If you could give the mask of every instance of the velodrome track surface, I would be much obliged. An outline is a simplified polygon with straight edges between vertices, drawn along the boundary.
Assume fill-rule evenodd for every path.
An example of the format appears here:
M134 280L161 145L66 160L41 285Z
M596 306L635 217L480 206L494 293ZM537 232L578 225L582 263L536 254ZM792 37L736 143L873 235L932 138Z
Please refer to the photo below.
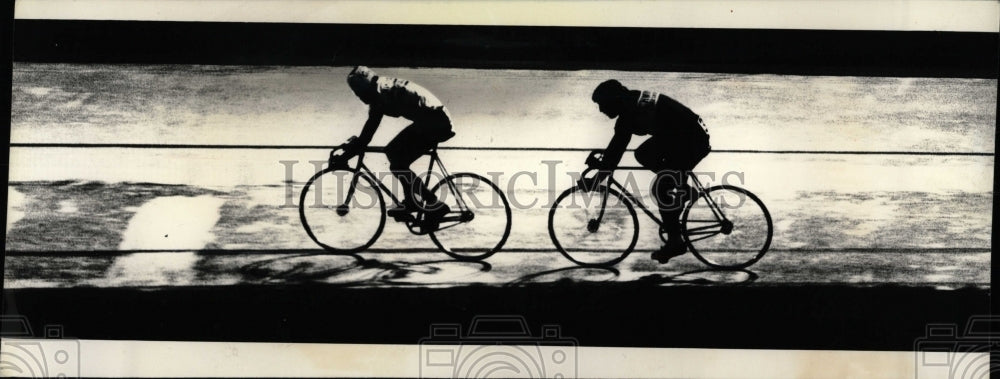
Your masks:
M375 246L355 257L330 256L309 239L300 222L297 205L303 181L315 168L303 163L287 166L277 163L282 156L322 157L322 149L250 150L17 147L14 152L44 168L62 161L95 163L101 170L79 169L89 180L41 180L43 176L60 175L59 169L11 172L32 179L10 182L5 278L7 288L95 286L102 287L216 285L311 282L348 284L361 287L427 284L450 286L481 284L500 286L521 282L650 280L669 283L751 282L761 285L823 283L855 285L902 284L948 288L989 286L991 192L984 189L986 178L970 177L992 166L992 157L928 157L805 155L792 162L785 155L717 153L705 166L731 164L745 173L746 185L763 199L774 219L774 239L767 255L750 269L754 274L712 273L681 274L708 269L689 255L665 265L654 264L647 254L659 246L655 225L640 213L640 235L637 251L611 271L578 270L555 250L546 228L550 198L573 183L563 171L581 152L548 153L567 162L552 166L537 163L536 152L441 151L447 165L467 169L477 161L490 165L514 162L536 175L536 181L503 173L498 180L514 207L512 232L503 250L482 264L451 262L424 236L415 236L390 219ZM190 168L204 162L212 173L192 178L201 185L142 183L127 178L170 176L176 169L154 165L157 161ZM828 175L793 183L800 187L790 189L782 174L789 172L867 172L872 180L846 183L827 179ZM218 183L236 180L245 171L260 178L277 177L277 184L225 186ZM888 180L881 176L901 171L910 181ZM289 181L280 185L288 166L292 169ZM649 206L648 190L638 188ZM252 169L225 170L228 165ZM943 184L928 181L945 176ZM648 179L637 173L637 182ZM821 189L828 184L837 190Z
M80 181L12 183L11 214L6 247L5 284L7 288L97 286L104 287L217 285L318 282L364 287L419 285L458 286L477 284L500 286L531 282L650 281L665 284L694 283L752 283L763 285L821 283L860 285L894 284L953 288L965 286L989 287L989 252L988 215L989 199L981 195L901 192L892 193L791 195L764 197L776 223L772 248L762 260L743 273L713 272L688 254L665 265L656 264L647 255L660 244L651 221L641 220L638 250L611 270L581 270L555 250L546 230L548 208L543 205L514 209L512 233L503 250L481 263L455 262L434 247L427 236L412 236L403 225L389 220L380 239L369 250L354 256L331 256L310 240L301 224L296 206L301 184L233 188ZM517 201L541 204L547 193L526 191L513 194ZM949 210L949 214L928 213L920 206L941 198L934 208ZM91 149L75 149L85 155Z
M929 323L963 323L971 315L989 313L991 251L975 247L988 239L989 224L977 223L986 195L915 193L820 194L764 197L776 220L774 247L760 262L743 271L712 271L688 254L661 266L647 257L658 242L648 222L643 222L638 251L611 269L578 268L553 249L545 231L545 208L514 209L514 226L507 248L482 262L457 262L433 248L426 236L413 237L399 224L389 223L381 239L369 250L353 256L327 255L309 240L298 221L297 209L284 207L285 186L227 188L98 181L13 182L9 190L21 193L18 220L9 226L4 261L5 305L8 313L27 315L39 330L48 323L64 324L68 336L95 339L378 343L413 344L428 336L428 326L437 323L466 323L478 315L521 315L535 323L555 323L582 345L731 348L910 350ZM878 208L861 220L837 219L839 204L856 213L868 205L906 214L880 220ZM943 203L955 216L943 217L911 206L942 196L952 199ZM895 241L897 248L875 248L868 244ZM960 248L950 248L934 235L944 235ZM825 211L818 219L809 215L812 206ZM808 248L810 241L826 244L825 248Z
M676 258L665 266L650 260L648 251L633 252L626 260L611 268L580 268L553 250L521 250L502 252L481 262L459 262L441 253L421 249L415 251L399 252L391 250L374 251L348 256L328 255L318 251L151 251L117 252L109 255L93 253L61 254L9 254L6 258L6 288L33 288L86 286L105 287L219 286L250 285L311 284L363 288L386 287L524 286L552 284L633 282L652 286L727 285L777 286L790 285L848 285L864 287L887 285L930 287L946 290L968 287L989 289L990 285L989 270L982 267L982 262L990 259L990 251L930 251L908 250L880 251L771 251L761 262L744 270L734 271L713 270L688 255Z

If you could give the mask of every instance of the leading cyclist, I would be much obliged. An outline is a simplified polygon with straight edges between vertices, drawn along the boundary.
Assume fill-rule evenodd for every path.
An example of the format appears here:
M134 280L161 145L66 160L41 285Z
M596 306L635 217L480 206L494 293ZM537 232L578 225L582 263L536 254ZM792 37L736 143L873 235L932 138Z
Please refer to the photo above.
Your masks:
M410 165L437 145L455 136L447 109L430 91L410 81L377 75L374 71L364 66L356 66L346 78L349 86L362 102L369 106L368 118L359 137L349 140L341 159L346 160L362 151L369 144L383 117L402 117L413 122L387 144L384 150L390 164L390 169L403 185L403 203L388 211L388 215L398 220L406 220L411 212L426 211L426 222L432 224L450 211L449 207L439 201L417 174L410 169Z
M686 247L680 236L679 218L684 202L692 196L692 189L686 182L685 171L691 171L711 150L708 133L701 118L687 107L665 95L650 91L630 90L616 80L608 80L598 85L591 98L598 104L600 111L612 119L617 118L614 134L602 158L595 167L600 170L598 175L585 181L584 185L592 188L617 167L633 135L651 135L636 150L634 154L639 163L657 174L653 189L663 221L662 232L668 236L666 244L660 249L654 252L651 257L662 263L667 263L671 258L686 253Z

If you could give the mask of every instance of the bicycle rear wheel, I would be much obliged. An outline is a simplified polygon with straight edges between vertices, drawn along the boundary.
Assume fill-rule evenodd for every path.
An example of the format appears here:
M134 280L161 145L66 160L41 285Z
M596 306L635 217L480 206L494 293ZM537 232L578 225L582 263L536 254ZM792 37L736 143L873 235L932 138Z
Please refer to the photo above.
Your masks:
M512 224L512 215L510 206L506 197L495 184L480 175L469 173L458 173L447 177L438 182L431 190L441 202L447 205L451 210L441 221L438 229L429 234L431 239L443 252L456 259L466 261L485 259L500 250L509 236Z
M634 248L638 240L639 222L635 210L629 201L618 191L602 186L594 190L589 191L579 187L572 187L561 194L553 204L549 216L549 234L557 249L572 262L585 267L608 267L621 262Z
M696 258L711 267L723 269L738 269L747 267L760 260L767 251L772 240L773 226L769 212L759 198L745 189L729 185L722 185L709 188L697 198L695 202L688 204L683 213L681 226L683 238Z
M381 233L386 221L385 202L379 189L369 176L360 174L355 169L333 169L329 168L319 172L307 181L301 192L299 207L300 220L310 238L327 251L343 254L358 252L368 248L375 242Z

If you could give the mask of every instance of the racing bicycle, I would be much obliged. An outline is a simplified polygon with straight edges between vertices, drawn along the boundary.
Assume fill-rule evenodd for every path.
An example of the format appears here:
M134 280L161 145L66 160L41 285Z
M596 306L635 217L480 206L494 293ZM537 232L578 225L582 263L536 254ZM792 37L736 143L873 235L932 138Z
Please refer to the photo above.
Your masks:
M659 236L664 241L668 240L662 228L663 222L634 195L611 175L607 175L607 183L587 187L581 181L558 196L549 213L548 225L550 237L559 251L572 262L585 267L608 267L621 262L633 251L639 238L639 221L635 208L639 208L660 227ZM694 173L688 172L686 176L691 185L693 195L683 205L683 210L679 221L682 238L693 255L708 266L719 269L740 269L748 267L761 259L769 248L773 233L771 216L762 201L750 191L736 186L725 184L705 188ZM600 158L602 151L592 151L587 160L588 168L580 178L585 178L595 170L594 165ZM643 167L617 167L616 170L639 170Z
M364 163L365 153L385 153L381 147L368 147L357 155L356 162L352 167L342 156L350 141L333 149L329 166L313 175L306 183L300 194L299 211L301 222L310 238L320 246L331 253L350 254L362 251L373 245L382 233L387 220L386 197L397 207L402 201ZM440 250L456 259L466 261L485 259L500 250L509 236L512 223L510 205L505 195L492 181L473 173L449 173L443 164L435 147L429 151L430 161L425 179L433 177L435 167L440 171L440 179L430 189L442 203L449 207L449 212L438 219L430 220L422 209L414 215L395 220L405 224L413 235L427 235Z

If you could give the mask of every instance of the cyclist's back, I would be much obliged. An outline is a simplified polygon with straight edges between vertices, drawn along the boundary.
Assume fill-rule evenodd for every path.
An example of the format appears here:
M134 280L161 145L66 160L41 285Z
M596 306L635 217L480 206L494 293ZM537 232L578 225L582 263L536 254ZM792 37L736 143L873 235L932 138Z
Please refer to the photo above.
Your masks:
M444 109L444 104L428 90L408 80L388 77L379 77L374 81L378 100L377 104L384 114L391 117L403 117L411 120L435 109Z
M615 124L616 132L621 131L637 135L650 135L663 138L665 143L674 144L708 144L708 131L699 124L700 117L686 106L666 95L651 91L629 90L629 96L636 99L633 107L625 107Z

